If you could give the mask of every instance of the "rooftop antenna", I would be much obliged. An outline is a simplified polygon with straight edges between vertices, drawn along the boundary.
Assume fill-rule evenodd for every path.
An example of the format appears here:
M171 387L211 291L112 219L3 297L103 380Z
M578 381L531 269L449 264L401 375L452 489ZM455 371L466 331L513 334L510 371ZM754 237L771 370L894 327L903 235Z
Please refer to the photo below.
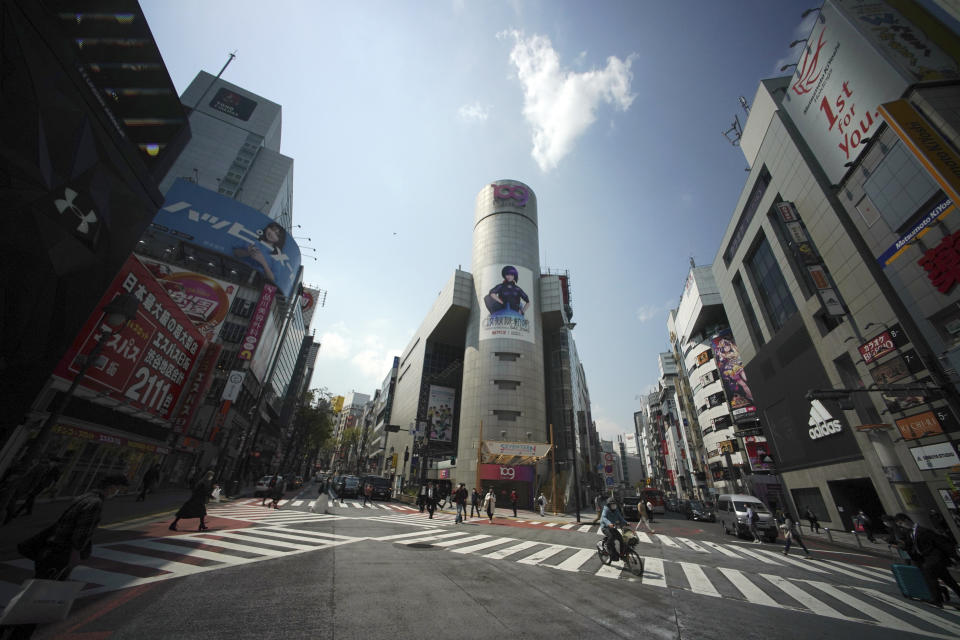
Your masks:
M201 102L218 79L220 79L225 70L236 56L236 49L235 51L228 54L228 59L219 72L206 88L191 109L195 111Z
M722 132L724 136L732 146L739 146L740 140L743 134L741 125L738 117L735 113L734 119L729 129ZM744 96L739 96L738 101L748 117L750 113L750 108Z

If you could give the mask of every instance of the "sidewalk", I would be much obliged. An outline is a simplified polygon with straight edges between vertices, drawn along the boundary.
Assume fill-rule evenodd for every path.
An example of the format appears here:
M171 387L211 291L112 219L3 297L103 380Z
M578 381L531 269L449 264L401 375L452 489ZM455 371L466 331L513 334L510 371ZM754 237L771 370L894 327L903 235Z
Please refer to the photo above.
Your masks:
M149 494L144 501L136 502L137 492L133 491L108 500L104 504L100 524L93 538L94 544L103 537L103 530L127 521L140 519L170 517L190 497L191 492L185 488L172 486L162 488L157 492ZM18 543L55 522L72 501L73 497L49 501L37 502L31 515L21 515L7 524L0 527L0 560L7 560L20 557L16 549ZM253 492L252 486L240 490L233 498L221 498L221 503L234 499L251 496Z

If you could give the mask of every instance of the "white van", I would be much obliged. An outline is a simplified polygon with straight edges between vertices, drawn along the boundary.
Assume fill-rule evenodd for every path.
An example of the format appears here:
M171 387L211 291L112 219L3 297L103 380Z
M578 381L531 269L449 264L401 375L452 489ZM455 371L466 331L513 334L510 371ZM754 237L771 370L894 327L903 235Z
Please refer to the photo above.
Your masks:
M768 542L775 542L778 536L778 523L773 515L762 501L756 497L744 494L721 494L717 500L716 513L724 534L732 533L738 536L749 536L749 524L747 520L747 508L752 507L759 517L758 528L762 537Z

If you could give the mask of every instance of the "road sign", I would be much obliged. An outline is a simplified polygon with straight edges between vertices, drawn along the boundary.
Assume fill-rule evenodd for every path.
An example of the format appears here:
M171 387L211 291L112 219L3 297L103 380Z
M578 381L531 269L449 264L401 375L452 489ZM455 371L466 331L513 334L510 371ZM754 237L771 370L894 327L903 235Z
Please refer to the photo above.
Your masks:
M612 463L615 459L614 454L610 453L606 453L604 456L604 460L608 463Z
M613 465L606 465L604 469L605 474L609 476L614 474L614 470Z
M606 486L610 487L614 485L615 483L614 478L610 476L609 475L606 479Z

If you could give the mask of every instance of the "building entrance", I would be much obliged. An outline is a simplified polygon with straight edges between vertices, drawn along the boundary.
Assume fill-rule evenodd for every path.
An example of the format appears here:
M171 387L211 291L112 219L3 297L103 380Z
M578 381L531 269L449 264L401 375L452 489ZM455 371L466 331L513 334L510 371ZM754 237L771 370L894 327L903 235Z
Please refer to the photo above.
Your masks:
M856 479L831 481L827 483L832 495L835 504L840 514L843 526L846 531L854 530L853 518L861 508L869 516L875 529L882 528L881 519L884 509L871 480L867 478L858 478Z
M485 495L487 490L492 487L496 497L496 504L498 508L505 509L511 509L511 504L510 497L511 491L516 491L518 498L518 509L530 509L532 504L532 499L530 495L531 489L530 483L522 481L498 480L482 480L483 491L481 495Z

